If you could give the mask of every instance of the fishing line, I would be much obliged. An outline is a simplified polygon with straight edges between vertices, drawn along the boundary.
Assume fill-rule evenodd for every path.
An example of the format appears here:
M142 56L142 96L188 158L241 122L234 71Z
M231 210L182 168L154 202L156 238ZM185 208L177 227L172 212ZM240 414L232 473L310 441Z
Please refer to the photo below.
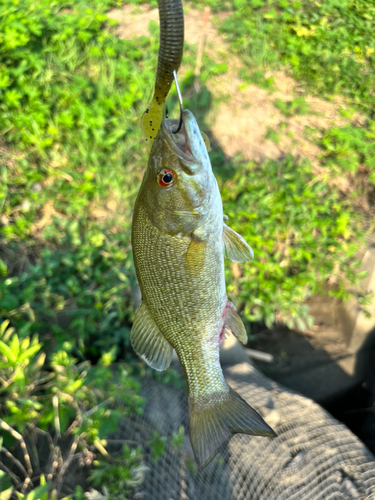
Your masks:
M180 109L180 114L179 123L176 130L173 130L172 128L172 133L175 134L176 134L181 130L182 124L183 105L182 101L182 97L178 82L176 70L173 70L173 75L177 92L178 96L179 103Z

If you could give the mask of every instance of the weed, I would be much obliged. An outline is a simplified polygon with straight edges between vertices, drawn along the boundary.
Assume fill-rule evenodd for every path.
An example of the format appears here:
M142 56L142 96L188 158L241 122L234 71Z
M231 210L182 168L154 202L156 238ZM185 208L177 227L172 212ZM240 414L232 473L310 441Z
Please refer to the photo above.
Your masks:
M368 173L368 180L371 184L375 182L375 122L369 120L366 127L360 127L348 125L344 127L331 128L325 131L319 143L323 149L323 158L324 163L332 167L338 167L340 173L349 172L353 174L357 173L360 168Z
M278 67L283 64L297 80L301 81L307 88L323 96L341 93L357 107L371 113L375 108L375 97L372 90L375 84L375 43L373 35L375 28L375 4L364 0L341 2L334 1L320 2L305 2L286 0L256 0L249 2L233 0L230 15L226 17L222 24L221 29L236 50L240 53L244 63L250 72Z
M368 213L372 214L375 203L374 195L375 191L375 121L368 120L366 126L362 127L349 125L342 127L337 127L331 128L323 132L321 138L315 140L322 148L321 162L329 168L330 176L345 176L350 178L351 184L351 199L362 198L360 205Z
M132 298L135 282L130 243L131 211L146 159L137 129L140 101L144 102L154 73L158 34L151 26L151 37L130 41L117 40L111 33L111 24L103 10L119 2L89 0L75 4L62 0L36 2L25 0L15 9L12 1L0 0L5 15L0 16L1 37L0 120L1 145L0 154L0 316L17 328L17 334L8 327L0 349L0 392L0 414L4 439L0 462L12 461L5 479L0 478L7 491L42 500L56 497L54 492L66 487L69 467L82 463L91 467L95 453L99 468L105 469L108 484L117 489L126 475L129 479L122 491L124 496L139 472L140 454L130 449L136 456L108 468L109 458L102 439L115 428L123 412L141 411L139 387L124 369L110 369L109 364L119 356L130 360L129 333L135 307ZM20 435L33 454L30 464L19 452L22 442ZM10 450L14 444L26 474L20 472ZM36 434L47 448L33 448Z
M279 109L284 116L289 117L296 115L304 115L310 113L310 107L303 97L298 97L289 101L283 101L280 99L276 99L274 102L275 106Z
M222 195L225 213L230 217L228 224L244 236L254 250L254 261L236 267L235 279L229 269L227 275L228 291L234 298L236 304L241 303L244 317L251 321L265 319L267 325L271 325L277 318L283 319L290 328L296 325L301 329L311 322L304 300L321 290L324 283L332 274L337 274L337 280L341 283L336 292L338 296L346 296L341 277L345 275L351 281L357 281L352 263L361 238L361 229L353 222L359 218L350 207L350 203L344 203L332 189L314 179L308 162L296 162L290 155L283 162L268 161L260 165L254 163L236 164L234 176L222 183Z
M35 330L50 331L45 338L61 345L67 334L77 339L77 354L84 358L98 359L110 346L118 345L118 355L129 345L129 328L132 315L131 290L135 280L130 251L130 227L131 209L140 178L134 158L143 154L136 135L137 106L147 89L152 72L152 58L157 49L157 38L141 38L138 42L118 40L102 28L106 17L101 11L110 4L77 4L73 13L68 2L34 2L27 0L12 15L0 17L0 24L6 22L7 32L0 61L4 68L3 87L0 91L0 117L3 137L17 153L6 158L7 164L0 169L3 180L0 189L1 212L0 237L7 250L2 257L2 273L7 279L0 284L0 310L3 317L9 317L22 336ZM37 262L21 276L14 276L20 245L37 258Z
M137 394L139 386L122 367L116 373L109 367L114 358L114 351L102 355L96 367L91 367L87 361L79 363L64 351L55 352L48 363L37 336L20 339L13 328L8 328L9 321L0 324L0 426L3 438L3 443L0 451L2 467L9 475L12 484L5 489L25 494L34 489L34 498L47 498L36 496L42 494L38 487L45 486L42 493L53 492L56 499L64 487L72 465L91 465L96 452L108 456L103 438L116 427L123 414L129 414L133 411L141 412L143 401ZM129 462L122 472L131 476L137 473L140 457L137 449L138 462Z
M132 449L125 445L120 453L115 456L107 456L105 460L94 461L95 468L90 472L90 482L96 487L102 487L106 497L121 500L127 500L130 494L136 486L140 485L144 480L147 469L142 463L142 457L141 448Z
M274 77L266 77L263 70L255 70L251 71L248 67L244 66L246 67L240 69L239 75L244 81L248 83L252 83L257 85L261 88L263 88L270 91L274 91Z
M267 131L264 137L267 139L271 140L273 142L277 145L278 145L281 139L281 135L279 131L269 126L267 127Z

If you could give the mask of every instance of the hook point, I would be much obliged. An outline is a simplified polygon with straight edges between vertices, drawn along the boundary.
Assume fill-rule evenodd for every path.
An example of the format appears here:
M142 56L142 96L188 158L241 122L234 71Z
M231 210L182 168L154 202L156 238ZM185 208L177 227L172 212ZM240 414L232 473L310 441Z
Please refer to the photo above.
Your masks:
M178 96L179 103L180 109L180 117L178 125L176 130L172 130L172 133L177 134L180 130L182 126L182 120L183 108L182 97L178 82L176 70L173 70L173 75L177 92Z

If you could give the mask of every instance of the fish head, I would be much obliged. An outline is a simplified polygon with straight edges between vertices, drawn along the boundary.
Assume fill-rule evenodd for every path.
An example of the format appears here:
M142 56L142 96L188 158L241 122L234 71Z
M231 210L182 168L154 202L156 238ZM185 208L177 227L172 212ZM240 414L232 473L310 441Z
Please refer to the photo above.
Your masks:
M191 112L186 110L182 115L182 125L179 133L174 133L178 125L178 120L166 119L163 122L151 149L148 166L141 189L143 202L146 207L149 217L154 225L164 232L184 235L192 232L203 222L210 210L210 202L213 193L217 188L206 146L195 118Z

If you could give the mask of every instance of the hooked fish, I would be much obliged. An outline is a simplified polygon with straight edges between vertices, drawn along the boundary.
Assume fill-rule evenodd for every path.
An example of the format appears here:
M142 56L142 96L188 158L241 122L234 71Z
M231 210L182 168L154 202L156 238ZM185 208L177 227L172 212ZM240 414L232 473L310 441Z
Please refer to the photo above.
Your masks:
M224 379L219 358L219 344L230 331L243 343L247 342L246 331L235 307L226 296L223 249L225 256L233 261L242 262L253 258L252 250L245 240L225 224L221 198L217 182L213 174L207 149L194 116L190 111L183 111L180 131L176 133L177 120L165 119L151 149L148 165L135 204L132 229L132 242L135 266L143 300L136 314L131 333L131 340L134 350L148 365L157 370L165 370L170 365L174 348L181 363L187 382L191 444L199 467L205 467L231 435L238 433L273 437L274 433L257 412L228 385Z
M181 0L158 0L160 33L160 44L154 93L153 98L151 103L144 113L141 120L141 127L147 141L151 147L160 127L163 117L164 104L174 79L173 75L173 71L177 72L182 60L184 37L184 23L183 10Z

